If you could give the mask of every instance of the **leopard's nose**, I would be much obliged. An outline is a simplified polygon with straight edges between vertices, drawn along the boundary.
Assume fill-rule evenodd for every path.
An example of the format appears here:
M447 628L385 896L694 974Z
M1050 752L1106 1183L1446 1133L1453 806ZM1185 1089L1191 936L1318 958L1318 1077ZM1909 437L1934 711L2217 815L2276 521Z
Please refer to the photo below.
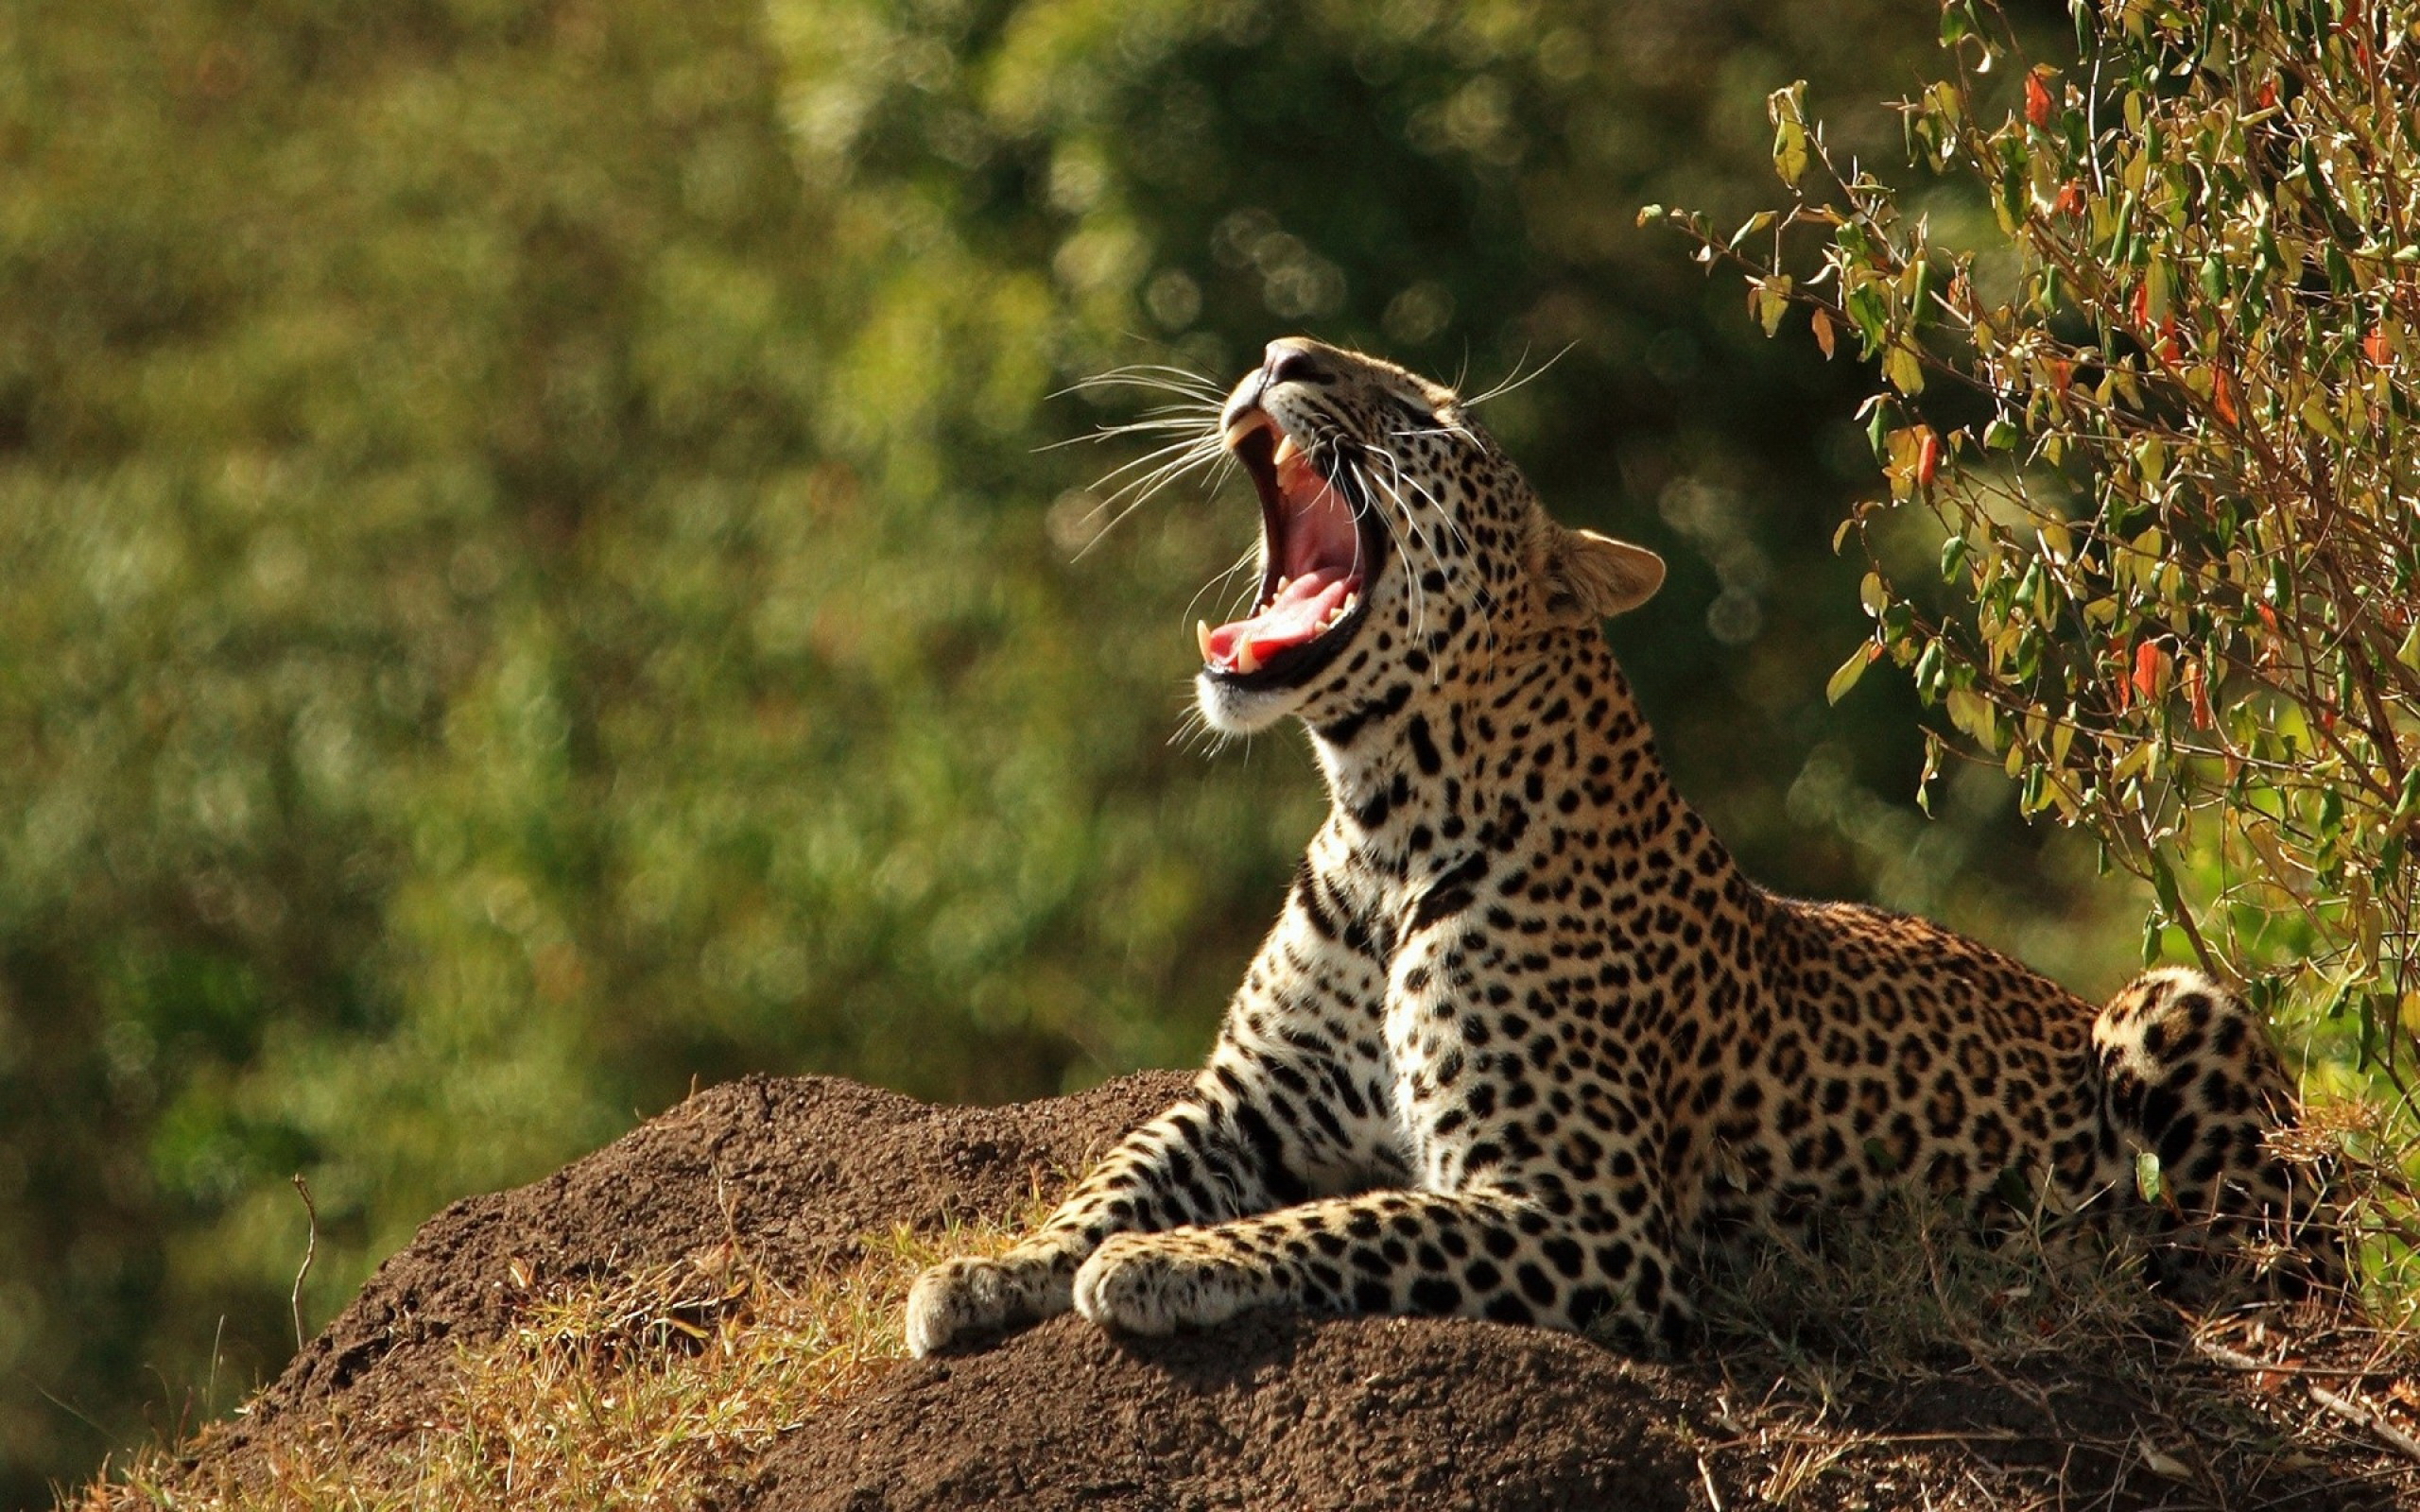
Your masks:
M1244 377L1230 395L1222 413L1222 429L1232 429L1243 417L1261 405L1269 388L1284 383L1324 385L1335 382L1340 374L1327 348L1310 338L1296 336L1273 340L1265 348L1263 364Z
M1332 381L1335 375L1333 369L1324 359L1319 344L1299 336L1271 341L1265 350L1264 371L1269 386L1289 382L1322 384Z

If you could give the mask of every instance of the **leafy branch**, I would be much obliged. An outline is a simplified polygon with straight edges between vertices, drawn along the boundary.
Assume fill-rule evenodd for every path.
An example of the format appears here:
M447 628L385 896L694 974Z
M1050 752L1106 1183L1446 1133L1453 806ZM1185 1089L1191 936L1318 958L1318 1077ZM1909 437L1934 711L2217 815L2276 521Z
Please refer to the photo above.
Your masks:
M1752 313L1772 335L1799 309L1826 357L1848 336L1883 380L1861 412L1889 491L1844 521L1873 562L1861 593L1874 630L1830 681L1836 701L1883 657L1910 671L1921 697L2018 783L2023 810L2086 830L2110 860L2152 884L2146 959L2176 934L2203 966L2273 1012L2293 1008L2352 1027L2357 1057L2411 1100L2420 1011L2411 848L2420 815L2420 494L2411 442L2420 278L2420 4L2412 0L2118 0L2077 7L2078 64L2033 62L1990 0L1947 0L1940 30L1951 73L1899 106L1910 155L1990 211L1999 235L1957 246L1898 189L1833 154L1799 84L1771 96L1775 168L1792 197L1721 237L1702 213L1646 209L1695 239L1700 262L1743 273ZM1939 587L1895 581L1876 525L1915 509L1940 529Z

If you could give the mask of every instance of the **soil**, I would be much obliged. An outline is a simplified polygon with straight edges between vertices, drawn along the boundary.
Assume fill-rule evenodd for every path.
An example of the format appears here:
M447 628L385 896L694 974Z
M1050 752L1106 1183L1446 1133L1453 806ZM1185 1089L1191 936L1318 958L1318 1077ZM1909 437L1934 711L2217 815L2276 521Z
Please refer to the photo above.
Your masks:
M787 1435L723 1502L729 1512L907 1512L1007 1507L1628 1509L2094 1506L2420 1508L2420 1475L2383 1435L2312 1406L2296 1383L2225 1369L2174 1343L2144 1342L2157 1359L2077 1361L2049 1372L1953 1358L1824 1401L1771 1361L1715 1341L1689 1360L1642 1363L1545 1330L1418 1319L1333 1319L1270 1312L1166 1341L1119 1340L1067 1316L976 1353L902 1365ZM500 1336L527 1282L631 1273L735 1240L773 1275L854 1260L860 1235L1015 1211L1177 1094L1187 1077L1144 1073L1074 1096L1002 1108L937 1108L834 1078L749 1079L705 1091L544 1182L456 1204L435 1216L236 1422L199 1447L233 1469L262 1461L286 1437L339 1432L355 1448L406 1443L454 1382L460 1350Z

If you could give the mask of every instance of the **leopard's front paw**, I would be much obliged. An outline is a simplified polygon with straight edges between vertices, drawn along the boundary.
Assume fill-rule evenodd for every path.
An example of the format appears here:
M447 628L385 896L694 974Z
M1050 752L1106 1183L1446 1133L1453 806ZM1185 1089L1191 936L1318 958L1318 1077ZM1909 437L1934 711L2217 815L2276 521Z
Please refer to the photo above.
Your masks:
M1101 1326L1142 1335L1165 1335L1183 1326L1206 1327L1224 1321L1264 1298L1244 1267L1196 1253L1182 1240L1161 1235L1127 1233L1111 1237L1076 1272L1073 1305L1081 1315Z
M1008 1256L997 1259L959 1258L931 1268L919 1277L908 1298L905 1330L910 1353L920 1358L979 1335L990 1334L1063 1312L1069 1307L1072 1263L1055 1256Z

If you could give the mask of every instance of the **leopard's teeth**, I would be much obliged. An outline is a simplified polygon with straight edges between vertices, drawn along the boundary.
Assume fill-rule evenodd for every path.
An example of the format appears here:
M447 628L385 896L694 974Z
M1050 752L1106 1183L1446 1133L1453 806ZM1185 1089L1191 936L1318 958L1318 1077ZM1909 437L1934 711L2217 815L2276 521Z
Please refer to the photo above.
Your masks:
M1248 675L1259 670L1260 662L1248 637L1238 641L1236 656L1235 666L1236 671Z
M1214 660L1212 638L1212 632L1205 620L1197 620L1198 639L1202 661L1207 663Z

